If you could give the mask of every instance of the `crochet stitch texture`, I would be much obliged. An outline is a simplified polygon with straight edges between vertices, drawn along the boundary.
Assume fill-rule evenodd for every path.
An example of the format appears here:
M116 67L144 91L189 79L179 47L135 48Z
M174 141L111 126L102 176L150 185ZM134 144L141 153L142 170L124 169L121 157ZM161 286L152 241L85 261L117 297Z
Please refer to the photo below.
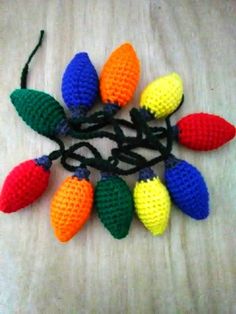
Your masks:
M80 106L83 106L87 108L87 110L91 108L93 104L97 97L99 85L98 76L94 67L89 58L88 54L84 52L80 52L74 56L74 57L67 66L62 79L62 95L67 107L73 111Z
M54 230L55 236L62 242L68 241L81 229L88 219L90 215L92 209L93 203L93 193L94 195L92 184L88 180L84 179L79 179L75 176L71 177L67 177L64 181L60 186L54 195L51 202L51 211L50 215L51 219L51 224Z
M139 218L146 228L154 235L161 235L165 230L167 226L169 220L170 210L171 204L169 194L167 190L158 177L153 177L153 178L145 180L136 183L134 190L134 200L136 212Z
M122 107L126 105L130 101L133 96L135 90L138 83L140 72L139 65L139 61L133 48L131 44L125 43L116 49L111 55L108 59L103 68L101 73L100 82L100 90L103 103L113 103L118 105Z
M169 164L169 160L166 161L165 182L170 194L173 201L179 209L180 209L186 214L195 219L199 220L207 218L209 214L209 196L206 184L200 172L193 166L186 161L175 158L176 161L173 165Z
M185 146L194 150L205 151L216 149L230 140L234 138L236 130L234 126L229 123L223 118L213 114L203 113L193 113L195 114L190 114L180 119L176 124L177 128L177 138L180 143Z
M29 205L34 201L40 197L45 190L47 188L50 174L50 170L45 169L44 166L37 164L37 161L33 160L27 160L17 166L10 172L5 180L1 193L0 204L1 211L7 213L11 213L16 211Z
M12 102L15 108L19 115L25 122L28 125L37 132L41 134L49 137L65 133L67 122L64 110L62 106L50 95L40 91L29 89L16 89L10 96ZM65 126L65 130L61 131L62 124L66 125Z
M97 184L95 192L95 205L100 219L104 225L116 239L120 239L125 237L128 233L129 229L133 216L133 202L132 195L130 191L128 186L125 181L117 176L111 176L107 178L102 178Z
M171 116L184 104L183 83L179 75L174 73L159 78L147 85L142 94L140 108L131 108L129 121L115 116L119 108L125 106L133 96L140 76L140 65L136 53L131 44L126 43L119 47L110 55L103 68L99 82L96 71L87 54L83 52L75 55L66 68L62 81L62 94L70 113L69 117L66 116L63 108L53 97L43 92L27 88L27 79L30 62L43 41L44 31L41 31L38 43L29 56L22 70L20 84L21 89L16 89L10 96L13 104L18 113L27 124L37 132L46 136L56 143L59 147L48 155L22 163L13 169L5 180L0 197L0 210L7 213L14 212L31 204L43 193L47 186L52 162L59 159L62 166L74 174L65 179L52 198L50 217L55 236L62 242L69 241L84 225L89 218L93 206L94 192L93 187L89 180L90 168L101 171L102 177L97 184L95 192L95 203L100 220L115 239L122 239L128 234L135 208L138 217L147 229L154 235L162 235L166 229L169 221L171 205L170 197L182 212L197 220L208 218L209 212L209 197L207 187L202 175L194 166L172 155L174 139L187 147L198 150L210 150L220 147L235 136L235 127L219 116L203 113L191 114L179 120L176 125L172 127ZM106 138L117 144L111 149L109 157L104 157L99 148L87 140ZM127 184L117 175L130 175L139 172L139 180L136 184L132 195ZM103 109L89 114L87 111L91 108L97 97L99 83L103 104ZM161 162L165 164L165 186L151 168ZM70 136L80 141L69 146L59 137L63 135ZM152 158L147 158L138 152L139 147L154 151ZM154 118L165 119L165 125L153 124ZM128 135L127 130L132 131Z
M179 106L181 99L183 95L183 85L182 81L180 77L177 73L173 73L162 77L155 80L149 84L147 86L141 94L140 107L146 109L150 112L157 118L159 119L167 117L170 114Z

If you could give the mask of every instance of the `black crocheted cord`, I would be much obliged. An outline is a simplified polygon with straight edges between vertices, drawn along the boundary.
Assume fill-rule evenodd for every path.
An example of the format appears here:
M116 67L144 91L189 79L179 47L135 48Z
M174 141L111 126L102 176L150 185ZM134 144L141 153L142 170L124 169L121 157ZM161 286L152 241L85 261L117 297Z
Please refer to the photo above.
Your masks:
M40 35L38 43L35 47L28 58L28 59L22 71L21 76L21 80L20 85L22 89L26 89L27 87L27 80L29 65L33 57L36 53L39 47L41 46L45 32L46 31L42 30L40 31Z
M106 109L94 113L88 116L81 115L81 117L74 119L67 119L70 126L69 135L82 141L72 145L66 149L62 140L57 137L50 138L59 145L59 149L52 152L49 155L50 160L55 160L60 158L61 165L68 171L75 172L78 167L91 167L101 171L103 173L110 173L120 175L130 175L144 168L151 167L158 163L166 160L171 153L174 139L176 135L174 129L171 125L170 117L181 107L184 101L184 95L177 109L165 119L165 127L161 126L157 127L151 126L150 123L154 118L149 112L143 109L132 108L130 111L130 121L123 119L114 118L119 108L116 104L111 104L105 107ZM111 150L111 154L107 159L103 158L100 152L90 143L86 140L99 138L106 138L116 143L116 147ZM39 40L36 46L30 55L22 71L21 78L21 88L27 88L27 80L29 65L33 57L42 43L45 31L41 30ZM154 158L148 160L136 151L139 147L154 151ZM92 157L87 157L78 151L82 148L86 148L90 153ZM131 130L135 134L131 136L126 134L126 130ZM121 168L121 163L126 164L125 168ZM78 165L74 166L77 161ZM111 129L107 130L108 126Z

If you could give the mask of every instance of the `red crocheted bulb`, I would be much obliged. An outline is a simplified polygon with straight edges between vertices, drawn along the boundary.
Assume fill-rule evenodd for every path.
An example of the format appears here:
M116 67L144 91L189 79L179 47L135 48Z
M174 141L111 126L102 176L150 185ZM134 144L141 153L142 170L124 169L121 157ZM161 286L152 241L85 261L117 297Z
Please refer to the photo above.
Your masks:
M177 136L179 143L185 146L194 150L205 151L212 150L217 148L223 145L235 137L235 132L236 130L234 126L221 117L213 114L201 113L195 113L186 116L179 120L176 125L177 129Z
M20 164L14 168L12 170L8 175L3 185L1 194L0 199L0 210L6 213L12 213L33 203L36 199L40 197L47 187L50 173L50 171L46 169L44 165L39 165L36 160L29 160Z

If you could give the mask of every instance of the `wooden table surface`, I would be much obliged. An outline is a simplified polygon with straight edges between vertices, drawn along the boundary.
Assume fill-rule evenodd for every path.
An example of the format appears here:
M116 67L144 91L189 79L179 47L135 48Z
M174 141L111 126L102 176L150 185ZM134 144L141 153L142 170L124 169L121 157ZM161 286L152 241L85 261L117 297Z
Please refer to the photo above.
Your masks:
M31 206L13 215L0 214L0 313L44 314L131 313L201 313L236 313L236 276L235 233L236 211L235 188L236 184L235 141L218 150L206 153L197 153L175 145L174 150L176 155L196 165L204 175L208 185L210 195L211 215L207 220L199 222L190 219L173 206L168 230L162 237L152 237L135 217L128 237L120 241L113 239L100 223L95 212L82 231L67 244L60 244L54 237L49 221L49 206L52 195L68 173L56 164L53 168L49 186L42 198ZM63 71L68 62L77 51L87 51L99 72L111 51L126 40L134 45L142 65L142 75L132 103L119 114L123 117L128 117L128 110L138 105L141 91L154 78L175 71L183 77L186 103L173 118L173 122L189 113L205 111L221 115L231 123L235 123L236 113L236 64L235 60L236 42L236 2L232 0L170 0L166 1L134 0L80 0L76 1L38 0L24 0L14 1L0 0L0 142L0 180L1 184L11 168L22 161L47 154L57 147L50 140L34 132L21 121L10 102L9 93L19 86L20 72L27 57L37 41L40 29L46 29L45 41L32 63L29 76L29 86L52 94L62 103L60 84ZM98 145L108 155L111 144L104 140ZM126 177L130 187L134 186L137 175ZM162 176L162 165L153 168ZM91 177L95 185L98 175L94 172Z

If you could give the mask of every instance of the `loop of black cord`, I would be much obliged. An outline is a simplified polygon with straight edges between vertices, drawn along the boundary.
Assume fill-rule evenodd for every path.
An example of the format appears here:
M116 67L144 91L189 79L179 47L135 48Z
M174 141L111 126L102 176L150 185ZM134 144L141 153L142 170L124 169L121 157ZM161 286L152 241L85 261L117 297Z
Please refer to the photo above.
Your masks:
M160 162L165 160L171 154L173 142L173 136L172 127L170 121L170 117L166 117L166 124L167 127L166 132L166 139L167 145L165 146L156 138L152 134L149 133L151 129L145 121L142 121L142 125L147 135L151 138L142 139L142 141L138 141L138 143L129 144L112 149L112 155L107 160L103 159L101 155L95 147L91 144L87 142L83 142L77 143L71 146L68 150L64 152L61 159L61 163L63 167L67 170L72 172L76 171L78 166L87 166L92 167L103 172L110 172L119 175L129 175L135 173L140 170L146 167L150 167L155 165ZM150 160L146 160L143 156L133 151L134 148L143 147L160 151L160 156L155 157ZM87 158L77 153L75 151L82 147L86 147L90 150L94 157L90 158ZM134 166L128 169L123 169L117 165L120 161ZM67 159L72 159L79 162L81 164L74 166L69 164ZM156 143L150 143L150 139L156 139Z
M57 143L59 146L59 150L56 150L50 153L48 157L50 158L48 159L54 160L58 159L60 157L64 154L65 150L65 146L62 140L56 137L51 137L50 139Z

